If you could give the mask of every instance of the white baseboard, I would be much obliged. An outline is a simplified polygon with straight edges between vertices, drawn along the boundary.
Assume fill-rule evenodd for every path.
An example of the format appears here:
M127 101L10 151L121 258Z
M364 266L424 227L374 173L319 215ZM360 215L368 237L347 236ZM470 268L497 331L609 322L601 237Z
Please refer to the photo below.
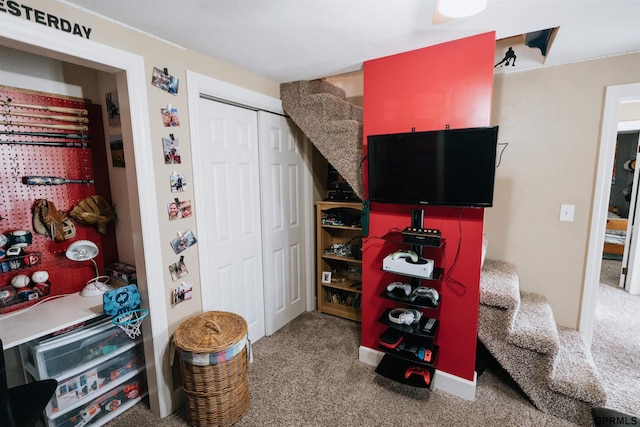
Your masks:
M467 380L442 371L436 370L433 380L431 384L431 388L440 390L460 397L466 400L475 401L477 378L477 374L475 371L473 381ZM359 346L359 361L372 366L377 366L384 355L384 352L372 349L364 346Z

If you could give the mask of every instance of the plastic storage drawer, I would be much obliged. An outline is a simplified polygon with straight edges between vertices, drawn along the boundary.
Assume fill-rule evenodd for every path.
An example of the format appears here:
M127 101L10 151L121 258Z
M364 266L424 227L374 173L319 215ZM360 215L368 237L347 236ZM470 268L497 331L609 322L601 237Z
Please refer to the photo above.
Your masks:
M102 425L122 411L128 408L137 402L146 392L146 385L144 379L144 375L141 373L113 389L106 392L85 404L79 406L56 417L55 415L48 417L48 427L75 427L93 425Z
M31 341L25 344L26 362L37 368L36 379L52 378L81 365L86 364L94 360L112 353L124 346L130 345L132 341L124 331L107 319L90 327L71 332L61 336L56 336L48 339Z
M58 380L58 387L47 408L47 415L63 410L88 396L96 394L115 381L131 372L140 370L145 367L144 360L144 354L141 345L136 346L118 354L114 352L111 358L97 365L92 366L81 372L71 375L62 375Z

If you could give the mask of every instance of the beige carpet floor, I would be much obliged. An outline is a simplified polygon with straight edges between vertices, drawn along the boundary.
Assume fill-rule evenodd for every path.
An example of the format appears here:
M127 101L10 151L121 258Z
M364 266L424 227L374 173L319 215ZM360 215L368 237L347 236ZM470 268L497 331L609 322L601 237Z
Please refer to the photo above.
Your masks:
M575 426L568 421L544 413L536 409L497 364L490 362L478 379L476 401L471 402L437 390L418 389L393 382L377 375L373 368L358 361L358 349L360 338L360 324L331 316L312 312L304 314L271 336L263 338L253 345L254 361L249 368L249 408L236 426L492 426L496 425L521 426ZM640 315L620 323L618 314L628 309L640 314L640 296L628 299L627 293L603 284L598 309L593 349L594 358L609 396L609 407L633 414L640 414L639 348ZM162 419L155 418L143 401L106 425L111 426L161 427L188 426L184 409Z
M640 296L630 295L618 287L620 277L621 261L615 260L603 260L601 272L601 284L599 289L592 349L593 357L607 395L607 407L631 414L640 416Z

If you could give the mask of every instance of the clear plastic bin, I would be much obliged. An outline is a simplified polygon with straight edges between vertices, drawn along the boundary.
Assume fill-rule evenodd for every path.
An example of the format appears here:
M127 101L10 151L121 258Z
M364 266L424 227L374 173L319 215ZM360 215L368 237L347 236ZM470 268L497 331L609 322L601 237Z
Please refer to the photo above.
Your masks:
M39 339L28 342L24 347L26 355L23 355L27 363L37 368L37 372L33 372L35 379L53 378L65 372L107 355L117 352L122 346L131 345L132 341L124 331L107 319L92 326L62 335L46 339Z
M144 367L144 355L142 347L138 345L119 354L116 354L111 358L96 366L91 367L78 374L68 377L58 378L58 386L54 395L51 400L47 410L48 415L63 410L84 398L98 392L111 383L131 372L136 371Z

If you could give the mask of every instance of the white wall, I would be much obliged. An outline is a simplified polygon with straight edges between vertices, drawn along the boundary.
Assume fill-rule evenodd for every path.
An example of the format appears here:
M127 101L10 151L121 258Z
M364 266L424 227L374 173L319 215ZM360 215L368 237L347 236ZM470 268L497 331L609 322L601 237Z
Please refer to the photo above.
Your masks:
M67 63L37 55L26 54L22 51L0 45L0 85L26 89L80 98L91 99L95 104L98 97L98 88L96 82L96 71L89 68Z

